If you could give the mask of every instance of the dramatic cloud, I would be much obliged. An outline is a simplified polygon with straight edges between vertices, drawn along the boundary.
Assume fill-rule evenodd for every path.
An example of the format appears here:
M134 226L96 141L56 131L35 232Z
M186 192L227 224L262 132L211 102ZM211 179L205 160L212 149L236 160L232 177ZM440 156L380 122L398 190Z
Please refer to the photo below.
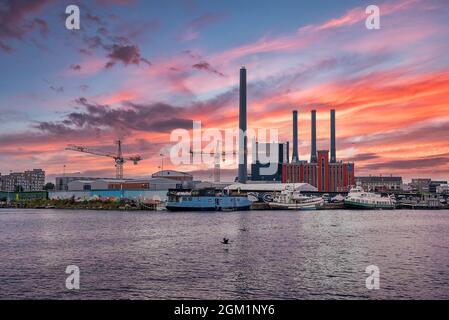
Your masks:
M8 53L12 52L12 48L4 43L0 41L0 49L7 53Z
M138 47L134 45L119 45L115 44L110 48L110 52L108 56L111 60L106 64L106 68L109 68L113 66L118 62L122 62L126 66L132 64L139 65L140 62L144 62L148 65L152 65L149 61L141 56L140 51Z
M192 120L181 117L182 109L166 104L160 103L149 105L139 105L128 102L123 108L115 109L107 105L103 105L91 103L82 97L76 100L77 103L85 108L85 112L71 112L59 123L55 123L41 122L36 128L43 131L50 131L54 133L61 132L67 132L64 130L81 130L85 128L110 128L120 132L144 131L149 132L166 132L178 128L192 128Z
M87 20L102 27L104 24L100 16L91 14L92 13L87 12L85 16Z
M370 160L379 159L380 157L380 156L374 153L360 153L345 160L349 161L354 162Z
M194 64L192 67L199 70L204 70L218 75L224 77L224 74L218 71L211 66L208 62L202 61L201 62Z
M73 64L75 65L71 65L70 68L75 71L79 71L81 70L81 66L78 64Z
M136 0L96 0L97 3L101 5L126 5L135 4L136 2Z
M28 29L33 30L37 29L43 37L46 37L48 34L49 29L48 26L47 22L45 20L38 18L36 18L29 24Z
M55 92L60 93L64 92L64 87L62 86L50 86L50 89Z
M42 36L46 36L48 32L48 26L45 20L39 18L35 18L29 21L27 18L39 12L50 1L48 0L22 1L8 0L0 5L0 49L6 52L11 52L12 50L11 46L5 41L14 40L22 40L26 34L38 30Z
M446 166L449 162L449 155L445 155L443 156L423 157L423 158L404 160L397 160L387 161L366 165L365 164L364 169L369 169L373 170L386 169L388 170L393 169L407 170L411 169L432 168L442 166Z
M42 122L35 126L36 130L37 129L44 132L50 133L51 135L60 136L65 136L73 134L76 131L62 124L57 124L49 122Z

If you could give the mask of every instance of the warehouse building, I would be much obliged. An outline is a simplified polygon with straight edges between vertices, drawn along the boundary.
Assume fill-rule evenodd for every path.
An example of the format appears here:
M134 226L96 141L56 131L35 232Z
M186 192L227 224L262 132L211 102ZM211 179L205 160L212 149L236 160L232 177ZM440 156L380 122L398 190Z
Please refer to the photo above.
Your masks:
M361 186L365 191L376 192L380 192L397 191L402 190L403 184L402 177L396 176L361 176L356 178L356 182L357 186Z
M190 182L185 182L172 179L160 178L151 178L149 179L107 179L85 180L76 180L68 183L68 191L77 191L100 190L160 190L177 189L190 186Z
M102 178L96 177L83 176L79 175L73 175L67 176L63 175L65 176L60 176L55 178L55 190L58 191L68 191L69 189L68 185L70 182L78 180L91 181L99 179L103 179Z
M152 174L152 178L162 178L169 179L177 181L185 182L189 182L193 181L193 177L191 174L184 172L172 170L162 170Z

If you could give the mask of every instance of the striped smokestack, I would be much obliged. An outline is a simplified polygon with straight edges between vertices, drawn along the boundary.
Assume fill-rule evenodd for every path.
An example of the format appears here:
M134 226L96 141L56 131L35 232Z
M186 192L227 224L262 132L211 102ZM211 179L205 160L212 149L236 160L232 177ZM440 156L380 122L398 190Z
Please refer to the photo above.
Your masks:
M330 161L331 163L335 163L336 161L336 133L335 114L335 110L333 109L331 110L330 111L330 129L331 135L330 139L331 139L330 143L331 149Z
M313 163L317 163L317 158L316 139L316 110L312 110L311 113L311 161L309 162Z
M293 144L292 159L292 163L298 162L299 161L298 148L298 112L299 111L295 110L293 112Z

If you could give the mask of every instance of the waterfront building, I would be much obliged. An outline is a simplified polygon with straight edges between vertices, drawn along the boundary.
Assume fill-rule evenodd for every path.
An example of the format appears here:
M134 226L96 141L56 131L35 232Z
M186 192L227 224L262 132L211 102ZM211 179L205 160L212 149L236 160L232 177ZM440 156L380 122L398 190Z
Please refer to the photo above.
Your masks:
M151 178L147 179L107 179L85 180L76 180L68 183L68 191L79 191L102 190L164 190L186 188L191 186L191 183L187 181L180 181L175 179L159 178Z
M447 185L448 182L446 181L435 181L433 179L429 185L429 192L432 193L437 193L437 188L441 185Z
M182 182L186 182L193 181L193 177L191 174L184 172L173 170L162 170L155 173L150 177L155 178L162 178L169 179Z
M0 189L4 191L14 192L15 191L42 191L45 183L45 172L41 169L34 169L21 172L13 172L7 175L0 175Z
M429 192L430 188L431 180L430 178L413 178L411 182L411 186L413 191L424 193L422 192Z
M55 178L55 191L68 191L69 189L68 184L73 181L81 180L86 181L91 181L99 179L103 179L102 178L96 177L91 177L71 174L68 176L60 176Z
M440 185L436 187L436 193L441 194L449 194L449 184L445 183L447 184L440 184Z
M364 191L371 192L381 192L398 191L402 190L403 182L402 177L398 176L373 176L362 176L356 177L356 185L362 187Z

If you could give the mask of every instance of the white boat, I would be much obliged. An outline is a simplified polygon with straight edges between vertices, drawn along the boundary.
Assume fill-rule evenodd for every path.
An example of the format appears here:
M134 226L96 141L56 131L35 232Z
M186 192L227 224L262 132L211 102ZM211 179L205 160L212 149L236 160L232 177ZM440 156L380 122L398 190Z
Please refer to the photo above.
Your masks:
M344 201L344 202L346 208L363 209L395 209L395 199L391 197L369 192L365 192L361 187L357 187L351 189Z
M312 210L320 208L324 205L325 202L323 198L314 196L307 196L302 194L298 191L286 189L274 196L273 201L268 203L271 209L277 209L300 210Z

